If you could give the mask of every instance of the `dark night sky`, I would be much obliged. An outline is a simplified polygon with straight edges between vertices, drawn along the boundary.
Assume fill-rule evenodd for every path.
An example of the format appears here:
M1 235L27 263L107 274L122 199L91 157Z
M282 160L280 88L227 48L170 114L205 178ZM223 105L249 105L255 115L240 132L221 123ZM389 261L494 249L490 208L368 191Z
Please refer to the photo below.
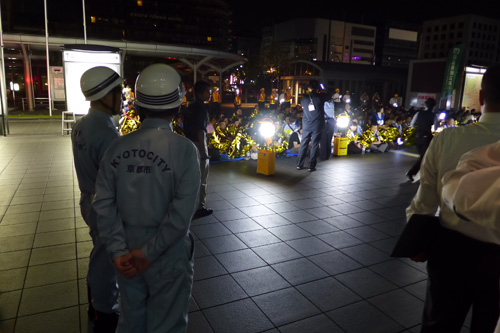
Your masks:
M497 0L454 0L418 0L414 1L400 0L385 1L381 0L374 0L370 2L350 0L339 1L329 0L311 0L303 1L301 5L295 5L293 0L289 1L257 0L225 0L233 8L234 26L235 34L246 35L260 33L261 27L290 19L301 17L314 17L331 19L370 24L392 18L402 22L406 21L420 23L428 19L474 12L481 15L489 16L494 15L495 18L500 19L500 15L497 9Z

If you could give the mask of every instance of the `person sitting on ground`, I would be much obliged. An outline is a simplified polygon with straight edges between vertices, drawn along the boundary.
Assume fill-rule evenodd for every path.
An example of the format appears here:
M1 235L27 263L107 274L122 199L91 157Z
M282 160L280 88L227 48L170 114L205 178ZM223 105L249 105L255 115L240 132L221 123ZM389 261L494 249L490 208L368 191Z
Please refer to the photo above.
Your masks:
M370 128L363 134L366 137L371 141L369 145L370 152L378 152L382 153L387 151L388 147L388 143L382 141L382 139L378 130L378 125L376 124L372 124Z
M297 131L292 132L289 139L289 145L288 149L290 154L298 154L300 147L300 143L302 139L302 128L298 128L300 129Z
M456 127L455 120L452 116L448 117L445 123L444 128L455 127Z
M350 154L358 154L362 153L363 149L362 150L363 146L359 140L361 133L358 125L356 119L355 119L350 122L350 126L347 130L346 136L349 140L349 143L347 149L347 153Z

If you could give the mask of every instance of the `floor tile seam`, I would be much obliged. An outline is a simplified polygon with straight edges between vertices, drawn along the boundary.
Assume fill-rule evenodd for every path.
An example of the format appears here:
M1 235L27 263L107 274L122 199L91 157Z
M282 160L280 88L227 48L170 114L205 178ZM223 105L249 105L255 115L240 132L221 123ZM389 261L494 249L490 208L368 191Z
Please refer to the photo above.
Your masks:
M403 325L399 323L380 309L375 306L371 303L366 300L367 299L363 299L356 302L345 305L330 311L325 312L325 315L337 324L341 329L345 330L344 327L337 323L336 323L334 319L327 314L340 309L345 308L354 304L358 303L365 302L379 311L384 314L385 317L393 322L403 329L399 330L401 331L397 331L397 333L403 333L407 332L408 328Z
M284 290L293 288L296 292L302 296L306 301L310 303L310 305L314 307L314 308L319 312L313 315L314 316L324 313L320 308L299 290L294 286L292 285L291 287L283 288L265 293L258 295L249 297L253 300L253 297L257 297L262 296ZM277 326L271 321L276 328L289 324L291 323L287 323L283 325ZM258 304L256 304L259 309L265 314L264 310L259 307ZM303 319L297 320L299 321L304 319L306 318L301 318Z
M310 236L317 239L317 240L331 248L331 249L326 250L311 254L304 254L288 243L289 241L284 242L291 247L296 251L305 257L314 255L318 255L326 253L331 252L334 250L338 250L338 249L331 245L319 238L314 235ZM302 239L304 238L301 238L298 240Z
M402 288L398 288L398 289L388 291L384 293L377 295L371 296L365 299L367 302L390 318L401 326L405 328L406 331L409 328L405 324L400 322L394 318L392 313L391 312L387 312L380 308L375 304L373 303L373 299L382 295L393 292L397 290L400 290L409 296L413 297L421 301L419 298L412 294ZM422 303L424 303L423 300ZM415 325L418 326L418 325L419 324Z
M422 298L414 293L410 292L411 291L406 290L406 288L417 285L418 284L423 282L427 283L428 277L427 279L427 275L425 278L415 282L402 286L397 286L404 290L411 295L420 300L423 302L424 302L426 297L425 294Z
M411 265L409 264L404 260L406 258L394 258L405 264L423 273L428 274L427 271L427 264L426 262L425 267L419 268L421 267Z
M342 247L337 247L334 245L327 243L328 245L332 246L335 250L339 250L352 247L358 246L363 244L367 244L369 243L345 231L341 230L335 230L337 231L333 231L326 233L320 235L327 235L333 233L343 232L347 234L352 237L361 242L361 244L359 243L354 245L350 245ZM326 243L326 242L322 240L322 241Z
M9 209L12 202L14 198L15 194L19 189L20 185L20 182L12 195L8 204L7 203L7 208L5 212L6 213L7 213L8 209ZM4 214L3 213L1 217L0 215L0 226L2 222L6 214ZM1 171L0 173L1 175Z
M21 308L21 304L24 293L27 280L30 263L33 252L33 248L35 241L36 236L32 238L31 248L28 257L27 264L27 268L24 275L21 292L18 306L16 312L16 319L14 323L14 331L17 324L17 320L19 316L19 313ZM36 224L37 224L35 228L35 235L38 228L38 224L40 215L39 214Z
M284 239L277 235L273 233L274 232L270 229L274 229L287 226L288 225L283 225L281 226L277 226L268 228L266 229L274 235L274 236L278 238L283 242L295 240L306 238L313 236L314 235L309 232L304 230L304 232L306 232L309 234L300 237L296 237L288 239Z
M188 317L191 313L196 312L200 312L203 317L204 318L206 323L208 323L209 326L212 331L212 332L216 333L216 331L215 329L210 322L207 316L200 307L197 311L193 311L188 313Z
M400 232L399 231L396 235L392 235L388 233L383 230L374 227L385 223L400 223L401 225L401 231L402 231L405 224L401 223L401 218L396 218L394 219L390 219L374 223L366 225L367 227L371 227L378 231L382 232L390 236L391 237L400 237L398 236L402 233Z
M355 236L355 235L348 232L346 230L346 233L348 233L352 236L355 237L368 244L369 243L380 240L382 240L394 237L396 237L388 234L382 230L378 230L378 229L372 227L373 224L369 224L371 225L365 225L351 228L349 229L365 228L369 228L376 232L382 233L385 237L380 239L367 241L367 240L360 239L360 238Z
M204 308L199 308L202 312L209 309L218 307L238 302L244 300L249 299L269 321L274 327L274 328L278 329L279 326L276 326L270 317L266 314L265 310L260 307L255 301L254 298L263 296L269 294L284 290L293 288L296 291L310 303L313 307L317 309L319 313L317 313L313 316L315 316L324 312L320 309L310 300L292 285L287 287L281 288L267 292L250 296L240 284L233 278L238 285L245 293L247 297L219 304L214 305ZM303 318L298 321L305 319L307 318ZM208 322L208 317L207 320ZM285 325L280 325L283 326Z
M364 267L368 269L372 272L382 278L388 281L397 286L399 287L397 288L404 288L410 285L411 285L427 280L427 275L426 273L426 277L422 279L415 282L413 282L407 285L400 285L397 283L390 280L375 270L374 271L373 267L381 263L375 263ZM407 265L411 268L413 268L414 267ZM386 261L383 263L390 261L390 260Z
M278 272L275 267L272 266L277 265L292 261L298 259L292 259L284 262L280 262L275 264L269 265L273 270L294 287L296 287L310 283L318 281L332 277L333 279L333 276L321 267L308 258L310 257L304 257L309 263L313 265L317 268L322 272L326 274L326 276L319 278L313 279L306 282L295 284L287 280L285 276Z
M80 304L76 305L65 306L60 308L52 309L51 310L38 312L16 317L16 324L15 324L17 327L17 320L20 319L28 319L28 317L40 315L46 313L56 312L59 311L67 309L75 308L76 310L80 311ZM14 327L14 332L16 332L15 328ZM80 314L78 314L78 317L80 317ZM77 326L80 327L82 326Z
M267 264L266 262L266 266L264 266L256 267L236 272L228 273L231 274L238 274L249 271L257 269L264 267L269 267L279 276L290 285L290 287L294 287L298 286L312 282L324 279L331 276L331 275L313 262L307 257L303 257L303 259L307 260L309 263L315 266L321 271L326 274L326 276L321 278L314 279L303 283L295 284L290 281L273 266L281 264L288 262L295 261L293 260L298 260L298 258L292 259L286 261L273 264ZM275 291L284 289L289 288L289 287L284 287L286 288L282 288L274 290ZM272 292L271 290L270 292L262 293L262 295L265 294Z
M224 303L225 304L220 304L201 309L200 307L200 310L212 329L214 333L218 333L215 329L211 324L206 313L204 311L215 308L223 306L242 301L243 300L249 299L256 307L265 317L268 321L272 324L273 328L277 329L276 325L272 322L271 318L269 318L267 314L263 311L253 299L250 295L246 298L240 299ZM268 331L270 329L266 329L264 332Z
M65 241L61 243L50 244L48 245L37 246L33 245L32 249L44 249L56 246L59 246L71 244L75 244L76 247L78 242L79 243L87 242L89 241L83 241L77 242L76 240L74 241ZM48 234L46 233L39 233L40 235L44 234Z
M338 231L339 231L339 228L336 227L327 222L322 219L317 219L319 220L315 220L300 222L292 224L294 225L309 233L312 236L323 235ZM302 226L300 226L300 224L312 222L314 222L315 221L321 221L326 223L337 229L338 230L327 231L329 232L312 233L308 230L306 229Z
M322 271L327 275L331 275L321 267L308 258L311 256L305 256L298 252L302 257L300 258L295 258L286 260L271 264L267 263L263 257L259 256L250 246L248 248L216 254L211 254L206 256L215 256L215 257L219 255L224 254L246 250L250 250L254 254L263 261L263 265L261 266L240 270L233 272L228 272L228 274L234 274L252 270L258 268L260 268L268 266L272 268L280 275L280 273L276 271L273 266L276 265L282 264L296 260L301 259L305 259ZM337 251L336 249L332 251L325 252L325 253ZM225 268L223 264L216 258L223 267ZM284 276L281 277L288 281ZM291 282L288 283L292 284ZM277 243L272 243L275 244Z
M359 244L348 246L341 248L335 248L343 254L347 256L351 259L355 261L365 267L378 264L382 262L386 262L392 260L392 258L388 255L382 251L374 247L368 243L364 242L361 244ZM387 259L373 264L364 264L354 258L347 253L341 250L345 249L352 248L362 245L368 245L373 248L373 249L382 253L385 255L387 255Z
M371 270L368 270L371 272L375 274L391 285L391 289L383 292L377 292L367 297L362 295L350 286L340 280L340 279L336 278L336 276L348 273L347 271L337 274L336 273L333 277L340 283L345 287L360 297L364 300L366 300L373 297L379 296L398 289L403 289L403 287L398 286L398 285L377 273ZM368 269L368 267L364 266L363 267L351 270L349 272L353 272L357 270L364 269Z
M294 321L275 327L280 332L281 332L280 328L296 323L298 323L304 320L316 317L317 316L323 315L328 319L332 321L336 326L344 332L347 332L342 327L326 314L327 313L323 311L319 314L315 314L310 316L308 316L299 320ZM263 332L259 332L261 333L265 333L265 331Z
M48 283L32 286L25 286L23 287L23 291L28 290L32 290L38 288L42 288L57 285L63 283L74 281L78 282L77 283L77 287L78 287L78 283L81 278L78 278L78 274L77 277L74 279L67 279L60 281Z
M281 243L285 243L279 239L279 238L275 236L270 232L266 230L268 229L262 228L264 229L260 229L249 231L247 231L239 233L233 234L250 249L263 247L266 246ZM261 231L264 230L268 232L274 237L275 237L280 241L272 241L264 244L258 245L253 245L255 246L250 245L244 240L240 237L238 235L254 232L259 231Z

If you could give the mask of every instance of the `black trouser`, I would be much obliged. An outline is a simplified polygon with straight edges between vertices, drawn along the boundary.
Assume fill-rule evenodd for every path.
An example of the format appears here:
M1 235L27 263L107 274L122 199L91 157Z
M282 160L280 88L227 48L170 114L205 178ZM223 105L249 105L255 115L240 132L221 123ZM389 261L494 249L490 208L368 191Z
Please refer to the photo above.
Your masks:
M427 134L429 135L420 135L422 136L417 135L416 140L416 144L417 150L419 154L419 158L417 160L408 172L407 174L413 176L414 176L419 172L422 161L426 151L432 139L432 134Z
M362 152L362 148L357 147L356 145L352 140L348 145L347 150L348 148L347 153L350 154L361 154Z
M311 142L310 151L310 155L309 168L315 168L316 165L319 145L322 130L312 131L307 130L303 130L302 135L302 141L300 142L300 146L299 153L297 159L297 167L303 167L307 151L309 146L309 142Z
M335 119L331 118L327 120L325 120L325 126L323 129L321 134L320 145L319 159L324 160L328 160L331 155L332 145L332 140L334 132L335 124Z
M472 312L471 333L489 333L494 331L499 314L500 247L494 244L481 242L445 228L441 228L435 243L429 251L427 267L428 273L428 284L422 324L422 332L451 333L460 332L467 313L472 305Z

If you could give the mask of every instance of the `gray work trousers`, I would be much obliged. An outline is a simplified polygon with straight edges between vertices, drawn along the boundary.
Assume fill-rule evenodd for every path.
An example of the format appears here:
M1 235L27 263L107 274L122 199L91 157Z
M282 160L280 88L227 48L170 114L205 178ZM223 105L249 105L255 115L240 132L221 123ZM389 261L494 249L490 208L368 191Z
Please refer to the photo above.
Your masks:
M151 266L129 280L117 272L118 281L120 285L121 301L121 311L117 329L117 333L146 333L185 332L187 328L188 310L193 280L194 266L194 240L189 233L153 262ZM156 228L150 230L136 227L125 229L128 244L130 249L141 248L156 232Z
M89 233L92 239L93 247L90 254L88 271L87 276L87 283L90 289L91 295L89 302L97 312L111 313L118 310L118 300L119 292L115 273L114 266L107 252L105 247L100 238L97 231L97 216L91 205L92 204L93 194L81 193L80 204L81 215L90 229Z

